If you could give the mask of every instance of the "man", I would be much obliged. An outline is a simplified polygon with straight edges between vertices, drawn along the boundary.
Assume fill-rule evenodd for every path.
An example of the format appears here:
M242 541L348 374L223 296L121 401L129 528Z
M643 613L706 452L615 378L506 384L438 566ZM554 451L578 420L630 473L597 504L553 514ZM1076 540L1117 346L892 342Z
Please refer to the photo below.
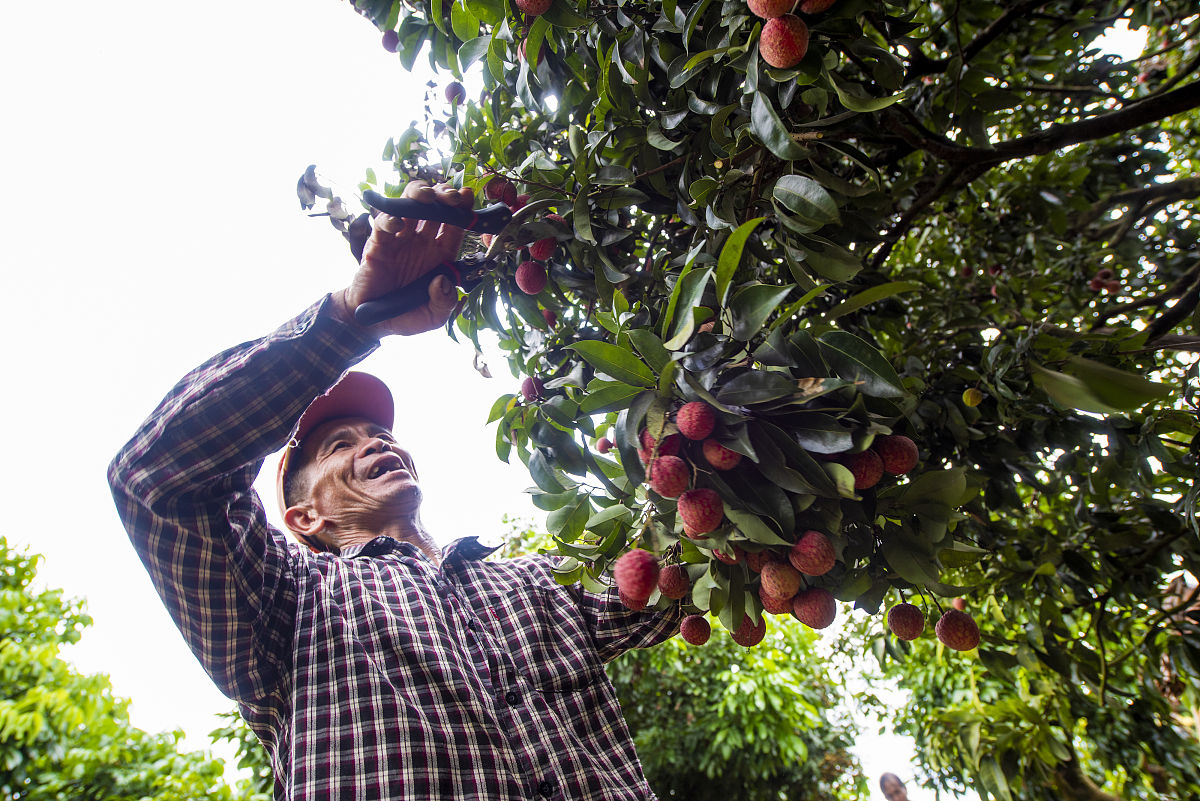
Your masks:
M883 773L879 781L880 787L886 801L908 801L907 793L905 784L896 774L890 773Z
M431 283L427 305L366 330L353 322L353 308L410 282L457 253L463 232L450 226L378 217L354 280L267 337L224 351L193 371L174 388L113 462L108 473L119 512L153 583L193 651L221 690L233 699L270 754L279 799L652 799L603 664L626 649L656 644L676 631L678 611L630 613L615 598L556 584L548 557L482 562L491 551L470 537L441 550L419 520L420 486L413 459L392 439L392 396L377 378L345 371L390 334L411 335L440 327L456 307L456 290L442 277ZM268 526L252 484L265 456L288 443L277 480L286 525L303 546ZM413 185L404 194L420 201L469 207L471 192Z

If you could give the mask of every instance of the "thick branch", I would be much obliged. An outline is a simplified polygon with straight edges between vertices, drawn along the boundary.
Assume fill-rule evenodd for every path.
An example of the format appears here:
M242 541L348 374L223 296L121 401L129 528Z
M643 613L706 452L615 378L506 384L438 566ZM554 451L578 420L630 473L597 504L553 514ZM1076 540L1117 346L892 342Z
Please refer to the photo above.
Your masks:
M1200 178L1186 178L1167 183L1153 184L1148 186L1130 189L1115 193L1095 203L1085 212L1079 215L1073 226L1073 230L1078 231L1083 229L1101 216L1108 210L1114 207L1127 204L1136 212L1148 203L1159 200L1177 201L1200 196Z
M1193 312L1200 303L1200 275L1198 275L1184 294L1176 301L1175 305L1157 317L1147 328L1148 335L1146 343L1151 343L1169 332ZM1192 271L1200 274L1200 263Z
M1069 761L1060 763L1055 771L1056 783L1063 798L1067 801L1121 801L1118 797L1103 791L1087 776L1083 772L1077 760L1073 758Z
M962 48L962 63L966 64L988 45L1008 29L1016 21L1024 18L1032 11L1046 4L1047 0L1028 0L1009 9L976 35L974 39ZM949 66L949 59L930 59L918 50L918 55L912 61L905 77L905 82L914 80L924 75L943 72Z

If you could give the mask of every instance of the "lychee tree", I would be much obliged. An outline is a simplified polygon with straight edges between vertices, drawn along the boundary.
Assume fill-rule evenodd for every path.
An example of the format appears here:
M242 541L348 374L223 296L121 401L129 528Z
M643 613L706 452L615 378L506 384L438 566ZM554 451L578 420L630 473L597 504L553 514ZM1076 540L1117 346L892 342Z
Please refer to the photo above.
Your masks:
M493 332L528 391L498 398L492 410L498 455L526 463L563 561L562 580L604 585L614 562L631 547L652 553L657 567L682 564L690 582L689 611L711 611L730 632L754 632L765 609L822 616L834 598L871 613L908 601L929 619L944 617L948 595L993 598L1019 620L1042 624L1080 608L1097 621L1080 632L1101 662L1077 673L1099 699L1113 615L1146 616L1175 572L1197 570L1196 308L1200 299L1195 128L1200 97L1200 25L1192 2L837 2L790 5L742 2L553 2L546 8L487 0L362 2L355 7L385 31L408 66L423 54L450 83L477 69L487 89L480 98L431 103L427 120L386 145L397 176L368 176L365 185L394 195L410 177L445 178L518 208L509 230L480 245L498 266L467 294L451 333L472 340ZM1023 656L1058 672L1054 648L1024 652L987 624L977 653L989 667ZM1143 54L1125 60L1092 46L1119 19L1150 32ZM1200 635L1188 628L1174 645L1189 682L1200 672ZM819 533L835 557L828 571L808 574L807 532ZM712 430L694 440L689 406L712 418ZM1077 590L1048 603L1035 592L1043 581ZM1150 571L1132 592L1121 583L1128 564ZM973 646L971 626L947 624L957 645ZM675 604L657 589L633 603ZM1066 672L1091 657L1068 650Z

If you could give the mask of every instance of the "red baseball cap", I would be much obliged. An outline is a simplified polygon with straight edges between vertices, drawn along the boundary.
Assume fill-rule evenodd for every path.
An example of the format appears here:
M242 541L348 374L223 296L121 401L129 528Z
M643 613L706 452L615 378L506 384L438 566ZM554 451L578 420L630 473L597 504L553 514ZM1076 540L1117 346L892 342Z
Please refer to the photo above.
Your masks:
M284 495L284 488L291 463L292 454L300 448L305 436L322 423L334 419L348 417L359 417L382 426L390 431L394 423L395 410L393 396L385 383L375 376L364 372L348 372L323 394L314 399L300 416L279 462L277 474L277 498L281 514L287 511L287 505Z

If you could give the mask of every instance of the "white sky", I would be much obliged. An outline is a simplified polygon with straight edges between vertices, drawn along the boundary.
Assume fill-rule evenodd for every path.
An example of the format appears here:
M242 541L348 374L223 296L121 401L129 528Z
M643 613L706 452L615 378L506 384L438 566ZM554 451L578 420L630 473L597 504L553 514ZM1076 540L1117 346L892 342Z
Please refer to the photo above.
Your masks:
M7 307L0 321L7 378L1 409L8 424L4 439L8 456L0 467L4 514L0 534L45 556L42 583L85 599L96 623L69 655L82 671L109 673L119 694L132 699L132 720L149 731L184 728L189 747L206 748L216 713L232 708L201 671L161 606L119 523L103 476L109 460L178 377L220 349L266 333L348 279L355 267L342 240L324 221L301 214L294 192L295 180L310 162L351 186L379 157L384 141L420 117L425 78L409 75L379 45L379 33L344 2L305 0L180 4L134 0L100 4L78 0L62 3L7 3L0 15L0 176L0 273ZM495 380L485 381L471 368L471 352L436 332L416 339L390 341L363 366L387 379L398 399L398 434L420 464L426 496L425 519L440 540L500 530L503 514L541 518L522 491L531 483L522 466L507 467L493 455L493 428L483 426L493 398L516 387L499 357L491 358ZM859 749L877 799L876 777L885 769L910 777L911 749L894 739L869 736ZM913 801L932 797L909 784Z

